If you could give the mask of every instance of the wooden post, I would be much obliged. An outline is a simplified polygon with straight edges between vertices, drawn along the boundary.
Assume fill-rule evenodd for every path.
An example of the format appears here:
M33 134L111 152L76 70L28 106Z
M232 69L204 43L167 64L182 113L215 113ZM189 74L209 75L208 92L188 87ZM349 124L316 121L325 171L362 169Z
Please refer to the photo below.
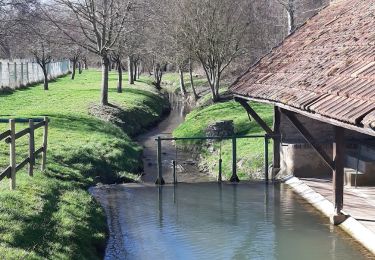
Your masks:
M269 162L268 153L268 139L269 139L267 135L265 135L264 140L264 167L265 177L265 181L268 182L269 180L268 166Z
M280 136L280 132L281 114L279 108L275 105L274 110L273 130L273 131L276 136L273 139L273 164L272 179L274 179L276 175L280 168L280 147L281 143Z
M45 171L46 167L47 155L48 135L48 117L44 117L44 123L45 123L44 127L43 138L43 146L42 161L41 170L44 171Z
M222 182L222 160L220 157L219 162L219 169L218 178L218 182Z
M29 136L29 166L28 170L29 176L33 176L33 171L35 163L35 154L34 156L35 150L35 145L34 126L34 121L35 120L31 119L29 121L29 127L30 131Z
M345 216L343 215L341 211L343 208L344 183L344 171L345 149L345 142L344 129L340 127L335 127L335 139L333 145L333 155L335 168L333 171L333 181L334 199L333 197L334 205L334 210L333 223L337 225L341 223L345 220Z
M16 145L15 140L16 142L15 135L15 121L14 119L10 119L9 121L10 129L10 139L11 137L10 144L10 165L11 169L10 176L10 189L13 190L16 188Z
M237 175L237 157L236 138L234 135L232 138L232 175L230 179L231 182L239 182L239 179Z
M158 136L157 141L157 161L158 173L158 177L155 183L156 184L161 185L165 184L164 180L162 176L162 153L161 140L160 136Z

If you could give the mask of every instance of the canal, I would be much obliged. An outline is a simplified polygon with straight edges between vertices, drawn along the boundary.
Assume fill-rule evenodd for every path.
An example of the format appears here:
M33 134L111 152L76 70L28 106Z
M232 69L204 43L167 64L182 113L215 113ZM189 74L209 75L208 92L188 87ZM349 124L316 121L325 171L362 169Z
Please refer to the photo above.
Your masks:
M307 259L372 259L370 255L356 242L338 228L330 225L328 220L285 185L281 184L266 184L259 182L232 184L226 183L220 184L213 182L211 177L199 171L195 163L185 163L184 158L191 161L190 154L179 152L179 164L184 167L184 171L179 173L179 184L158 187L153 184L156 178L156 160L155 137L159 135L168 136L183 121L188 108L172 95L172 112L159 126L138 138L144 149L144 157L145 173L142 184L131 184L100 186L92 189L92 193L105 209L110 233L106 252L105 259ZM163 171L166 182L171 182L172 178L170 161L175 158L174 143L163 144Z

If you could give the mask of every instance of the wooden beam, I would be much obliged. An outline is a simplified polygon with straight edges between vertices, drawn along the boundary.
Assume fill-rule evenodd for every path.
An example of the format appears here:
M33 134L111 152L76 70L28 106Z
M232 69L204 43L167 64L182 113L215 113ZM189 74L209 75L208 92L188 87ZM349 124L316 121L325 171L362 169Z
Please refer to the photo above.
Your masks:
M333 144L333 152L335 167L333 174L334 206L334 215L342 215L341 211L343 208L344 181L344 172L345 150L345 144L344 129L340 127L335 127L335 140Z
M335 169L334 163L333 161L328 155L322 147L317 143L313 137L300 121L297 118L294 113L291 112L286 110L282 110L283 114L285 114L287 118L294 126L303 137L313 148L317 153L329 167L333 170Z
M274 138L273 139L273 168L280 168L280 146L281 142L280 137L276 137ZM280 136L280 130L281 116L280 109L276 106L274 106L274 111L273 130L274 134Z
M263 120L251 107L247 102L246 100L239 98L235 98L235 102L236 101L241 104L250 116L259 124L268 135L274 135L274 133Z

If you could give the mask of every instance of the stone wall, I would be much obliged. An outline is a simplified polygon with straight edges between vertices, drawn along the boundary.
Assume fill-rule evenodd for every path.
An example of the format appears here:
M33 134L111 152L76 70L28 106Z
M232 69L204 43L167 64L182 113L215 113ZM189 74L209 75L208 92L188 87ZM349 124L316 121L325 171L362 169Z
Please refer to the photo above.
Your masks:
M283 176L292 174L298 177L329 177L333 174L331 170L320 157L314 149L307 143L303 137L288 120L285 115L281 115L281 120L280 129L282 137L281 156L281 170L280 174ZM334 140L334 126L329 124L325 123L297 114L296 115L299 120L322 147L331 158L333 153L332 148L332 144ZM345 135L347 140L354 139L363 141L366 145L361 145L361 157L365 158L368 161L375 161L375 149L374 138L354 131L346 130ZM347 156L346 167L353 168L353 162L348 160L348 155L356 157L358 149L358 146L354 143L348 141L346 151ZM375 179L375 172L373 173L366 172L366 174L374 174Z

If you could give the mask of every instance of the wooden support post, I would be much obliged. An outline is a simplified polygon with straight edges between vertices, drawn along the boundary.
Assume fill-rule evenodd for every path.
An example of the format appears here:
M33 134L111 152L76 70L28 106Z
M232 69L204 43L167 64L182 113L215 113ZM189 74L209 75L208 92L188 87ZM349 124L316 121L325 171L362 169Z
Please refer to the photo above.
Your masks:
M29 176L33 176L33 171L35 163L35 154L34 156L35 150L35 144L34 125L34 121L35 120L31 119L29 121L29 127L30 131L29 136L29 166L28 170Z
M275 105L274 110L273 130L273 131L276 136L273 139L273 162L272 179L274 179L280 168L280 151L281 143L280 132L281 114L279 108Z
M251 117L259 124L268 135L272 135L274 134L273 132L267 124L267 123L263 121L263 120L251 107L247 102L246 100L238 98L235 98L235 101L239 102L244 108Z
M232 138L232 175L230 179L230 182L239 182L239 179L237 175L237 151L236 138L234 135Z
M10 119L9 121L10 131L10 139L11 137L10 144L10 165L11 169L10 176L10 189L13 190L16 188L16 150L15 125L15 121L14 119Z
M345 150L345 142L344 129L340 127L335 127L335 139L333 145L333 153L335 169L333 171L333 181L334 199L333 197L334 205L334 215L332 221L335 225L342 223L346 218L341 211L343 208L344 183L344 172Z
M268 182L269 180L268 166L269 162L268 153L268 139L269 139L267 135L265 135L264 142L264 164L265 178L265 182Z
M158 177L155 183L156 184L161 185L165 184L165 182L162 176L162 153L161 140L160 136L158 136L157 141L157 161L158 173Z
M294 113L286 110L283 110L283 112L286 116L287 118L294 126L302 136L312 147L326 164L333 170L336 169L332 160L318 142L316 142L312 135L309 132L305 127L297 118Z
M46 167L47 155L48 135L48 117L44 117L44 123L45 123L44 127L43 138L43 146L42 161L41 170L44 171L45 171Z

